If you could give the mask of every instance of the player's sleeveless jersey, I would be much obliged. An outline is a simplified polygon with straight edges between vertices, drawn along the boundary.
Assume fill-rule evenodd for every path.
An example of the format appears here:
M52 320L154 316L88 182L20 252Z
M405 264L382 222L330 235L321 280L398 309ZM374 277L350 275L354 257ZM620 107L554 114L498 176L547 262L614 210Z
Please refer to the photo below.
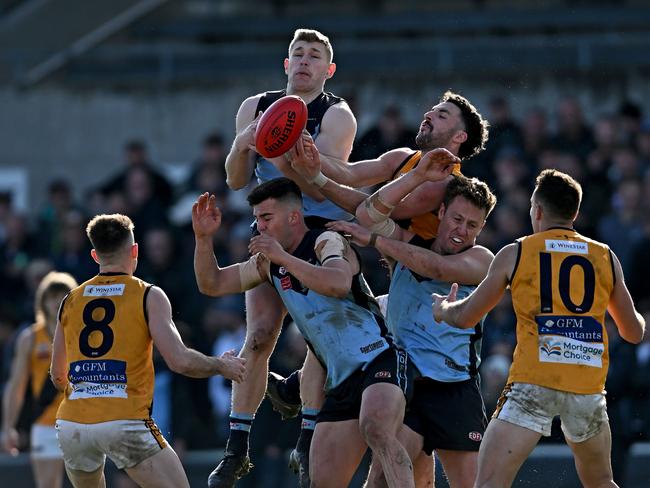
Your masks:
M553 389L582 394L595 394L603 391L608 367L608 339L605 327L605 313L615 281L612 257L608 246L585 237L571 229L554 228L518 240L519 254L511 285L513 307L517 318L517 343L508 382L532 383Z
M439 224L437 210L425 214L407 219L397 220L397 224L406 229L420 236L425 239L431 239L436 237ZM416 167L422 156L422 151L416 151L406 157L392 176L392 181L407 173ZM461 175L461 164L454 164L453 174L457 175Z
M29 359L30 369L31 394L35 401L35 424L53 426L55 422L57 409L64 395L56 390L49 378L49 373L52 351L52 338L48 332L47 327L44 323L36 323L31 326L32 330L32 345Z
M318 137L322 120L327 110L332 106L345 100L328 92L324 92L307 105L308 111L308 117L306 129L315 141ZM352 216L327 199L322 202L318 202L303 193L304 216L317 216L332 220L350 220ZM262 183L278 177L284 176L274 165L262 157L258 155L255 171L258 182ZM259 101L255 112L256 116L260 111L264 112L272 103L286 95L286 90L266 92Z
M68 384L56 418L81 423L96 423L114 420L149 419L154 385L154 372L152 358L152 340L147 323L146 298L151 285L135 277L121 273L101 273L70 292L61 307L60 322L64 332L67 358L69 365Z
M483 319L474 328L460 329L434 321L431 310L431 294L436 293L444 295L448 294L452 284L430 279L419 275L398 262L394 268L389 290L386 319L389 330L396 343L407 351L411 359L423 376L442 382L454 382L466 380L476 375L480 360ZM472 286L460 285L457 294L459 300L470 294L476 287ZM426 241L416 236L409 243L429 249L432 241Z
M358 369L363 368L389 346L386 329L377 304L360 272L353 277L351 290L346 298L342 299L319 294L305 287L283 267L270 263L270 276L273 284L303 336L327 371L326 391L336 387ZM315 265L320 265L314 249L316 238L326 230L316 229L308 231L293 255Z

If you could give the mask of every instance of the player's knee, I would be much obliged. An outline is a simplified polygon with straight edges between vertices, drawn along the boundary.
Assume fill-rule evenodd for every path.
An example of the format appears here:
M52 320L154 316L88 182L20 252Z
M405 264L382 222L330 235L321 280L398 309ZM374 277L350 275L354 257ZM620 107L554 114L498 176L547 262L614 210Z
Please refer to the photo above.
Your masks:
M265 354L270 355L275 344L276 335L273 331L266 329L258 329L250 331L247 335L244 347L249 353L256 354Z

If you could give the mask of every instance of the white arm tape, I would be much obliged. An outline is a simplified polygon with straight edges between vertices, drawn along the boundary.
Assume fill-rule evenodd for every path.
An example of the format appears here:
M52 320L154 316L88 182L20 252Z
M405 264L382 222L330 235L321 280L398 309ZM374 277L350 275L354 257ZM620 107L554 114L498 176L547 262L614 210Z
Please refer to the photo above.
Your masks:
M321 234L317 239L315 243L315 248L317 256L321 264L332 258L340 258L345 259L345 254L346 246L348 245L341 235L331 231L328 231Z
M241 291L245 291L253 288L263 282L262 273L266 274L265 265L268 264L268 260L260 259L261 257L259 253L250 258L248 261L238 264L241 287Z
M375 223L380 223L386 221L390 216L390 210L388 214L385 214L376 209L370 197L365 200L365 205L369 218Z
M389 218L382 221L377 222L368 228L371 232L375 233L384 237L390 237L396 229L396 224L394 220Z

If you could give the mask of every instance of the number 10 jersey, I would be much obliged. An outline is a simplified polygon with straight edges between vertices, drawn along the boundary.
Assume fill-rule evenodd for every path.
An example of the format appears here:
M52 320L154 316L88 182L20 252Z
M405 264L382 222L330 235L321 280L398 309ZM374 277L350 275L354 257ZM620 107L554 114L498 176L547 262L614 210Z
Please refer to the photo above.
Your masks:
M147 321L146 298L151 285L135 277L121 273L101 273L70 292L62 303L59 314L59 323L63 330L68 367L68 383L63 400L57 413L57 418L80 423L97 423L115 420L146 419L150 418L154 386L154 371L152 359L152 341Z
M511 283L512 300L517 322L517 343L508 382L529 383L576 394L595 394L603 392L608 368L608 340L605 324L605 314L615 282L612 256L608 246L583 236L572 229L554 228L518 239L518 257Z

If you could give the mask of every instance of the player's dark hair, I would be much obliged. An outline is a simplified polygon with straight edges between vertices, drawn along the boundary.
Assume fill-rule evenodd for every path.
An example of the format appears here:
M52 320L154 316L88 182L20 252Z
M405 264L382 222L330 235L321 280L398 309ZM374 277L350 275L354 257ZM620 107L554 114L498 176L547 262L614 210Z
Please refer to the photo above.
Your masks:
M454 103L460 110L465 127L464 129L467 134L467 140L460 145L458 156L463 160L475 156L485 149L485 145L488 139L489 133L489 124L472 104L464 97L451 91L446 91L440 99L440 103L447 102Z
M576 217L579 209L582 197L582 189L580 184L573 178L567 174L554 169L546 169L541 172L536 179L536 185L535 192L536 198L543 208L545 212L556 218L564 220L571 221Z
M255 206L268 199L272 198L281 201L290 202L294 202L298 204L302 207L302 194L300 189L296 183L285 177L281 177L270 180L255 187L247 197L250 206Z
M120 214L102 214L94 217L88 224L86 228L86 233L93 247L98 254L104 256L112 254L121 249L131 238L134 227L132 220L127 216Z
M66 294L79 285L73 276L67 273L51 271L43 278L39 284L35 294L34 307L35 315L37 322L45 322L48 318L44 303L49 297L59 294Z
M324 45L328 60L331 64L333 57L333 49L331 44L329 38L317 30L300 28L296 30L293 38L289 46L289 55L294 45L298 41L302 41L312 43L320 43Z
M492 192L486 183L476 178L470 178L460 175L454 175L454 177L449 183L446 188L443 203L447 209L455 198L460 196L466 199L478 208L485 210L485 217L486 219L495 206L497 201L496 197Z

